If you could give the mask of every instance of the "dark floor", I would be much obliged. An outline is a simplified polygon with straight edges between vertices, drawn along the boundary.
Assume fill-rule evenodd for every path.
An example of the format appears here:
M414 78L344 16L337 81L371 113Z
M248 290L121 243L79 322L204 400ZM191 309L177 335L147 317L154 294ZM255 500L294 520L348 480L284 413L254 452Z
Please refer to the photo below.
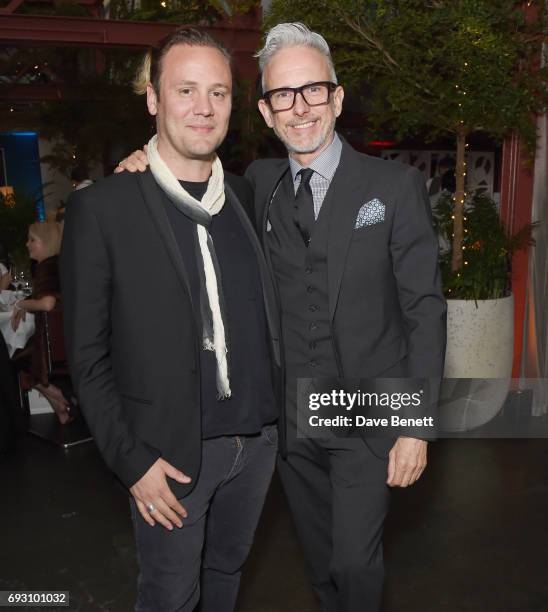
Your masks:
M386 554L387 578L384 612L546 612L548 608L548 439L538 440L444 440L431 445L429 468L417 486L394 492L391 513L386 529ZM24 438L17 452L0 463L2 539L0 553L0 590L69 589L72 610L89 611L131 612L135 594L136 563L127 498L101 461L93 443L63 451L31 436ZM238 612L317 612L279 481L274 480L242 586Z

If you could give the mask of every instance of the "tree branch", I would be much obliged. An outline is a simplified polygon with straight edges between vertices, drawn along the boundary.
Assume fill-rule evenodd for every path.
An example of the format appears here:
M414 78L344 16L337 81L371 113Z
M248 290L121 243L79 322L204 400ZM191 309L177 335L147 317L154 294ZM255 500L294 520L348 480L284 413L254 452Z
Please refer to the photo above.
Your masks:
M396 68L399 72L403 72L400 65L384 47L381 42L376 39L373 34L361 27L358 23L353 20L341 9L335 8L336 11L341 19L354 31L369 43L369 45L378 51L385 60L385 66L393 72ZM433 94L430 90L411 78L411 83L419 90L428 95L432 96Z

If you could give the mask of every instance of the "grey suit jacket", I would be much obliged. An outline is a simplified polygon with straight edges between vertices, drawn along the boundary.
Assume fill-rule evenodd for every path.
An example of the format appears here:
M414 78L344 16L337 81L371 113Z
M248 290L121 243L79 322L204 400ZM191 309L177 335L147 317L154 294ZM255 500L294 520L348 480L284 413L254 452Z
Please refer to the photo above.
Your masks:
M437 241L432 227L430 207L422 173L410 166L360 154L343 141L341 160L326 197L332 199L328 244L328 273L329 313L340 378L404 377L442 379L446 337L446 303L441 290ZM277 186L288 169L287 158L253 161L246 174L255 189L255 213L258 233L265 248L268 210ZM384 204L384 221L355 228L362 205L376 199ZM430 402L436 402L439 387L430 390ZM266 259L271 264L267 247Z

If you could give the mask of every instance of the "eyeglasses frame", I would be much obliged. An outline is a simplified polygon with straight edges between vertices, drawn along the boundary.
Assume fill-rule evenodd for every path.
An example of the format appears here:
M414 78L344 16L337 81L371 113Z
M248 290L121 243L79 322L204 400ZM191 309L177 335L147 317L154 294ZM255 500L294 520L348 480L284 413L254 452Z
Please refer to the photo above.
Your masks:
M270 90L263 93L262 98L268 105L271 112L275 113L284 112L293 108L297 98L297 94L300 93L307 106L313 107L327 105L330 101L332 92L336 90L339 85L330 81L317 81L319 82L308 83L298 87L282 87ZM327 101L315 104L310 104L306 99L302 90L315 85L326 85L328 90ZM291 106L287 108L277 110L273 109L270 97L278 91L287 91L289 90L293 92L293 102Z

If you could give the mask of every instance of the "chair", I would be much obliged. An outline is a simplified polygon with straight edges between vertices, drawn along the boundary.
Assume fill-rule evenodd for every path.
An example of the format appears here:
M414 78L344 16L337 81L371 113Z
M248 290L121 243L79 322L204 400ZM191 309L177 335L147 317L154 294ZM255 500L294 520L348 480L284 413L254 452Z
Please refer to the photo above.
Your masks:
M63 324L63 317L62 308L58 307L49 312L42 312L36 313L36 316L43 318L43 328L45 336L45 341L47 365L47 369L50 379L53 377L66 377L70 378L65 348Z
M90 433L77 407L77 400L73 393L65 349L62 306L59 304L50 312L41 311L35 313L36 333L43 334L38 345L42 353L41 358L44 363L49 380L61 389L66 397L70 398L71 412L76 416L73 422L62 426L53 414L39 414L31 415L28 397L30 389L30 381L23 371L19 376L19 384L22 404L29 415L29 433L53 443L64 448L69 448L92 440Z

